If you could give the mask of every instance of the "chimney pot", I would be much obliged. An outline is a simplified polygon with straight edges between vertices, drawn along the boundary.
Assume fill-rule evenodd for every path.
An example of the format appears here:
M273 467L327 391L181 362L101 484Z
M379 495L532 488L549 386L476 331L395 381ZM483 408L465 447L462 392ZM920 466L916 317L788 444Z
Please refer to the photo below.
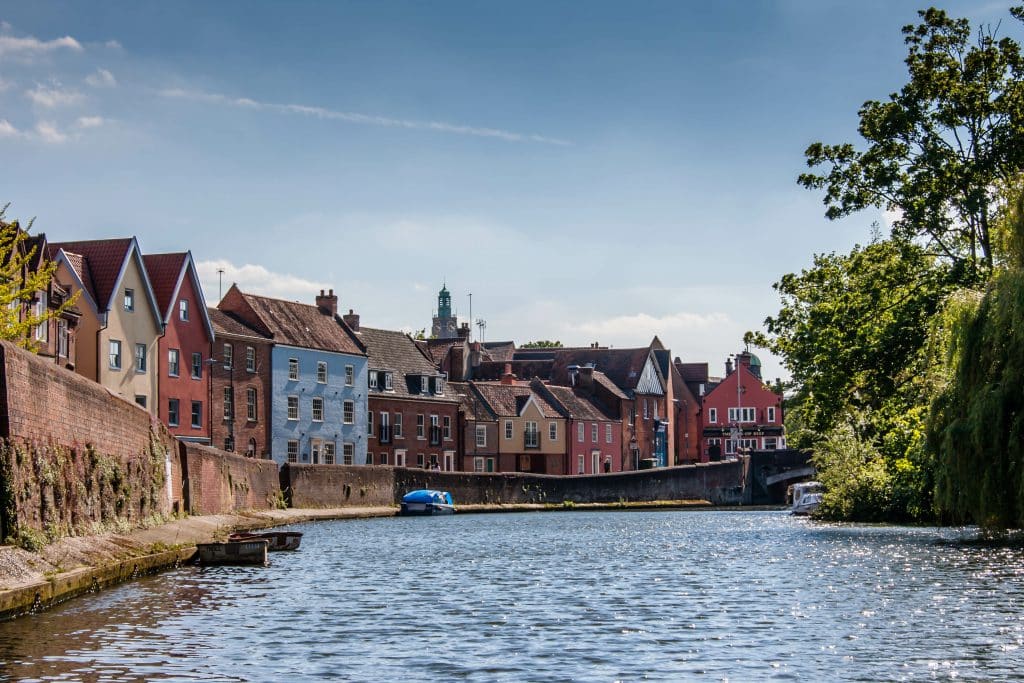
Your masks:
M316 305L325 315L336 316L337 312L338 297L334 295L333 290L330 290L330 294L325 294L323 289L320 290L320 295L316 297Z

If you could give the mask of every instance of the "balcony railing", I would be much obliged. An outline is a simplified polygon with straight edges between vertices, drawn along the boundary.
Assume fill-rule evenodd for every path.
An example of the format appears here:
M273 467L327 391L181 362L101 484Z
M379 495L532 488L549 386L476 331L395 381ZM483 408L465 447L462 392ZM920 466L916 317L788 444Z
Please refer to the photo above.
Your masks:
M528 429L524 431L524 444L526 448L539 448L540 439L539 436L539 430L530 430Z
M392 439L392 427L389 425L379 425L378 435L380 443L390 443Z

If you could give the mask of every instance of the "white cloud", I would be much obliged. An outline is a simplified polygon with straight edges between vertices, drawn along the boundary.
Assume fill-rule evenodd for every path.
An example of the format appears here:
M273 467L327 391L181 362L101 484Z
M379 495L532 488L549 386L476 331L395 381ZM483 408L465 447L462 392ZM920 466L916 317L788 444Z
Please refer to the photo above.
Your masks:
M729 322L729 316L719 312L704 314L685 312L680 312L659 316L654 316L644 313L640 313L572 324L568 328L604 338L649 338L655 335L680 332L705 332Z
M312 281L293 275L273 272L262 266L252 264L236 265L226 260L197 261L196 266L209 305L216 305L218 288L222 281L224 293L235 282L244 292L313 304L316 294L322 289L329 289L331 285ZM218 270L223 270L222 278Z
M101 126L105 123L105 119L98 116L79 117L76 122L79 128L95 128Z
M158 94L164 97L251 109L303 115L326 120L335 120L355 124L431 131L471 136L495 138L511 142L531 142L562 146L570 145L570 141L533 134L520 133L499 129L444 122L401 119L352 112L333 110L316 106L262 102L247 98L237 98L221 94L187 90L178 88L160 90Z
M45 86L38 83L33 90L26 90L25 95L36 105L45 108L53 108L61 106L67 106L75 104L81 101L82 97L81 93L73 90L63 89L57 81L51 86Z
M117 82L114 76L109 70L98 68L96 72L86 77L85 82L91 86L101 88L111 88L117 86Z
M63 49L67 49L76 52L80 52L84 49L80 43L70 35L47 41L38 39L32 36L22 37L7 35L0 35L0 56L14 56L24 59L30 59L35 56ZM11 28L7 25L7 29Z
M21 135L21 132L16 128L6 119L0 119L0 138L9 137L17 137Z
M119 50L123 49L123 45L116 40L108 40L104 45L107 49Z
M67 141L67 135L60 131L53 122L39 121L35 127L35 134L44 142L51 144L59 144Z

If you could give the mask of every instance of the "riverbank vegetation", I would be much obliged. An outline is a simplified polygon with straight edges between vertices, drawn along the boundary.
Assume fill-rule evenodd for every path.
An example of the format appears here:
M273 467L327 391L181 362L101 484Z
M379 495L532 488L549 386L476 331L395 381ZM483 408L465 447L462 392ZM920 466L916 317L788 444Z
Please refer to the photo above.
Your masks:
M1021 203L1024 162L1024 62L1018 42L999 34L999 25L972 29L970 22L934 8L920 12L921 24L904 26L909 82L886 101L867 101L859 111L863 147L814 143L805 152L810 171L798 179L805 188L825 191L826 216L834 220L874 206L894 216L889 236L874 225L869 243L846 254L818 254L808 270L783 276L775 286L782 300L781 311L765 320L765 332L753 335L754 341L780 355L793 377L786 424L791 446L811 448L826 490L820 513L827 518L866 521L978 523L995 527L1024 526L1024 250ZM1024 21L1024 7L1016 7L1011 16Z

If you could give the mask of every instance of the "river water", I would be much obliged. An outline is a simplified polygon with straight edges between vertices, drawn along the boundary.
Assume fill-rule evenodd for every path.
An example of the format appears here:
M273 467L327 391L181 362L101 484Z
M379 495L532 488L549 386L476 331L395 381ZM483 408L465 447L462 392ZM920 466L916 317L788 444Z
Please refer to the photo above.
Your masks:
M311 523L294 527L306 533L299 553L273 553L269 568L182 568L74 600L40 614L0 624L0 664L3 680L360 681L439 680L508 681L725 680L1006 680L1024 675L1024 551L960 543L969 530L823 525L777 512L660 511L656 512L572 512L377 519Z

